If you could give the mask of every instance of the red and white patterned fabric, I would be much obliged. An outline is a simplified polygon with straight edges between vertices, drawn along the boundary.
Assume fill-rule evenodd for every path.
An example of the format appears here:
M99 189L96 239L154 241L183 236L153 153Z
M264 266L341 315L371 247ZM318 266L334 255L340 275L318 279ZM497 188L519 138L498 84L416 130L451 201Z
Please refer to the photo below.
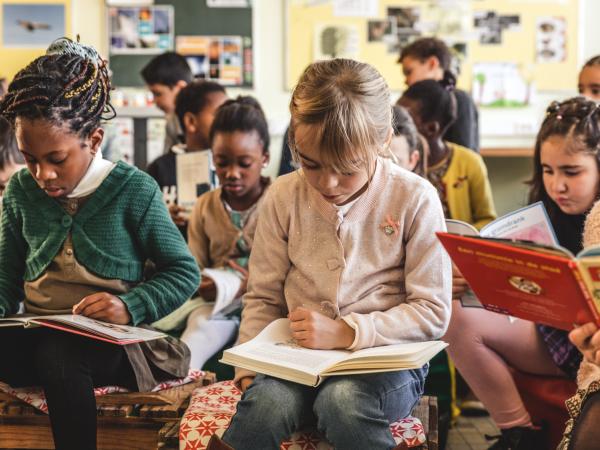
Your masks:
M47 414L48 410L47 404L43 390L38 387L13 388L7 384L0 382L0 390L21 400L39 410ZM205 372L198 370L190 370L188 374L185 378L170 380L162 382L152 389L152 392L155 392L186 384L204 378ZM116 386L107 386L103 387L98 387L94 389L95 396L99 396L114 393L125 393L130 391L126 389Z
M181 421L179 434L180 450L205 450L211 435L216 434L222 436L236 410L236 405L241 397L241 393L232 381L226 381L195 389L190 400L190 404ZM390 424L390 429L397 444L404 442L410 447L416 447L426 442L426 436L422 424L418 418L409 417ZM295 432L290 439L281 444L281 450L331 450L331 446L315 431Z

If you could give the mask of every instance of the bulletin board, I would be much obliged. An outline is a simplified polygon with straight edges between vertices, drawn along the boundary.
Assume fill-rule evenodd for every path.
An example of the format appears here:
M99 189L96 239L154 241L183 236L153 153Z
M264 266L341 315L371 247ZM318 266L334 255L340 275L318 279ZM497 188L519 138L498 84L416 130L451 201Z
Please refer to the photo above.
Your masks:
M184 37L186 47L197 45L206 36L214 37L211 42L219 38L221 52L227 51L227 46L242 45L243 61L243 76L241 82L232 84L236 86L252 87L253 80L252 7L209 7L206 0L157 0L149 6L172 6L175 44ZM110 67L113 73L113 85L121 87L139 87L145 85L139 73L145 65L154 57L162 51L152 53L134 52L125 54L111 50L109 52ZM110 31L110 10L111 6L107 6L107 27ZM128 5L128 1L124 0L122 5ZM118 4L113 0L110 4ZM179 51L177 47L171 50Z
M286 38L286 87L291 89L306 66L316 59L331 57L336 51L338 56L349 57L372 64L386 79L392 90L404 89L404 81L398 61L400 47L419 37L436 36L457 49L462 60L458 86L468 90L472 88L474 64L505 62L515 65L526 82L533 82L537 90L545 91L573 89L577 85L578 63L577 59L580 0L395 0L324 0L320 1L300 0L286 0L287 29Z
M5 77L10 80L20 70L34 59L44 54L47 48L54 39L64 36L71 36L72 31L71 24L71 0L0 0L0 77ZM26 8L14 16L4 16L5 11L10 11L10 7L17 7ZM16 30L12 30L8 27L17 26Z

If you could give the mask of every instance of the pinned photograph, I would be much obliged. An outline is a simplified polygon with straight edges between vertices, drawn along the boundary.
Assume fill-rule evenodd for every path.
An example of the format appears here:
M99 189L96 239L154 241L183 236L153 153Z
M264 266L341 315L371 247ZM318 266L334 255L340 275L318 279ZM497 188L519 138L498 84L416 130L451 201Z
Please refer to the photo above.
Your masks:
M142 7L112 7L108 8L109 22L110 50L111 54L158 54L168 50L173 50L174 42L174 11L171 5L153 5Z
M562 62L566 60L566 19L559 17L538 17L536 25L536 37L535 41L536 49L536 62L541 63L549 63Z
M314 60L318 60L336 58L344 58L357 59L359 55L359 34L356 26L346 25L320 24L315 27L315 35L313 51L314 56Z
M47 48L51 42L60 37L65 35L65 6L62 4L2 4L2 11L3 47L9 47L32 48Z

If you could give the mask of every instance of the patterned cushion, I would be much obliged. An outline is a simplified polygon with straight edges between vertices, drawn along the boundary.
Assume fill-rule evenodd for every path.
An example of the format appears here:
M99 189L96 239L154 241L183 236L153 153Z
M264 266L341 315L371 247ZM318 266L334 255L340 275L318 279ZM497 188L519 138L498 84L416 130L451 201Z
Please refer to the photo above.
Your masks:
M226 381L195 389L190 400L190 404L181 421L179 438L180 450L204 450L211 436L215 434L222 436L236 410L237 403L241 397L241 393L232 381ZM426 442L426 436L422 425L419 419L412 417L407 417L390 425L390 429L397 444L404 442L410 447L416 447ZM290 439L281 444L281 450L331 450L331 446L315 431L295 432Z
M0 391L4 392L17 398L39 410L47 414L48 410L47 404L43 390L39 387L35 387L13 388L7 384L0 382ZM187 376L184 378L166 381L162 382L151 391L155 392L186 384L200 379L204 377L205 372L198 370L190 370ZM99 387L94 389L95 396L99 396L114 393L125 393L130 391L126 389L116 386Z

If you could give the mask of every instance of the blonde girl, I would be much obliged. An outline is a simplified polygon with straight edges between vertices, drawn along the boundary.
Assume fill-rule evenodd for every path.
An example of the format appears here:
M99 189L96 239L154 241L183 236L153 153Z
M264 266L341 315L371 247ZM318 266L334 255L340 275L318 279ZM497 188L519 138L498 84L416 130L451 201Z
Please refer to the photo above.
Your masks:
M274 319L289 317L291 333L300 346L315 349L360 349L389 344L437 339L444 333L450 317L451 265L433 232L445 228L442 209L435 189L425 180L379 157L391 139L391 111L388 88L380 74L369 65L343 58L313 63L304 72L291 98L290 145L302 169L277 179L267 193L260 212L250 264L250 272L240 331L240 343L250 340ZM281 441L301 427L314 425L335 448L393 449L395 445L388 424L409 414L422 393L427 367L413 370L350 376L334 377L313 388L237 368L236 380L245 392L222 442L213 437L213 448L278 449Z

